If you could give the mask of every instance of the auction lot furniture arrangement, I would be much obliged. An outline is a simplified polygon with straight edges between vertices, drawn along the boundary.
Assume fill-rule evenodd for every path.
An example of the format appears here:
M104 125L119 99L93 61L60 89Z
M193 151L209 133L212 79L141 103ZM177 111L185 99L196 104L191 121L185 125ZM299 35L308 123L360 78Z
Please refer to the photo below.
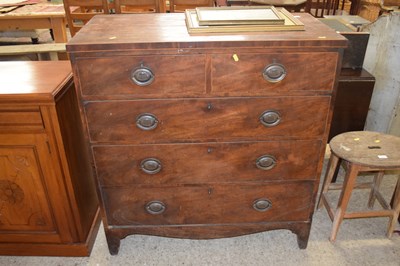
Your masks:
M346 39L308 14L296 14L305 25L305 31L218 33L188 34L184 14L147 14L108 16L99 14L74 36L67 46L72 65L85 128L96 173L104 225L110 253L117 255L121 239L132 234L142 234L181 238L206 239L235 236L277 229L287 229L297 234L299 248L306 248L309 235L332 112L332 102L340 69L342 49L346 46Z
M30 61L26 62L0 62L0 76L2 84L0 90L0 255L67 256L89 256L100 224L100 215L93 177L82 129L71 67L68 61Z

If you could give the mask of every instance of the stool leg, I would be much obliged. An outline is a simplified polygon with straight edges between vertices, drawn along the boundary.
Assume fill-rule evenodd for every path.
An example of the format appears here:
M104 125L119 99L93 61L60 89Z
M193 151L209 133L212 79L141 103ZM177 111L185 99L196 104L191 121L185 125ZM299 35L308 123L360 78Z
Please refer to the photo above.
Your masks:
M336 171L339 165L339 157L332 153L331 153L324 179L323 187L322 187L320 195L318 201L317 205L317 209L321 208L322 206L322 202L321 200L325 193L327 193L329 186Z
M397 183L394 193L393 198L393 202L392 207L394 211L393 215L390 220L387 232L387 237L389 238L392 236L394 229L395 226L399 217L400 209L400 178L399 176Z
M394 201L395 195L399 192L395 190L392 196L391 203L390 201L390 206L391 206L393 210L394 208ZM399 214L398 222L400 223L400 216ZM400 178L400 174L399 177L397 178Z
M373 208L374 203L376 198L375 196L377 191L379 191L379 189L382 179L384 175L384 171L379 171L374 177L373 183L370 194L369 198L368 205L369 208Z
M332 233L331 231L330 241L333 242L336 240L336 236L340 225L343 219L347 206L359 172L360 166L355 164L350 163L346 173L343 184L343 188L341 192L336 211L334 217L333 222Z

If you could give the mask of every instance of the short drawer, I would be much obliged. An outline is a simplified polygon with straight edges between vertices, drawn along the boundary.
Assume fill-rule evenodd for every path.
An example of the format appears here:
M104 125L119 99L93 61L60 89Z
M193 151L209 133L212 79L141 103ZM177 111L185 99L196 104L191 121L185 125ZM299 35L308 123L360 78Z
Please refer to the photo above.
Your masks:
M291 93L312 93L315 91L330 92L333 88L336 71L338 57L337 53L278 53L274 54L237 54L238 60L234 60L231 54L222 54L212 55L212 95L235 96L254 96L269 95Z
M162 187L138 187L103 190L106 212L109 225L169 225L192 224L216 224L239 223L266 222L289 221L307 221L312 203L313 187L312 182L298 182L296 183L286 183L262 185L213 185Z
M5 130L9 131L18 130L39 130L44 129L44 125L39 107L24 107L20 108L0 108L0 130Z
M136 57L130 56L118 56L110 58L102 58L78 59L76 63L81 88L83 96L134 97L138 98L179 97L201 96L205 94L206 90L205 57L203 54L198 56L140 56ZM147 80L153 77L152 82L146 86L142 80ZM141 85L136 84L134 80L141 81Z
M168 100L124 101L90 102L85 104L91 142L152 143L181 142L194 141L216 141L254 139L259 140L268 140L272 137L283 138L314 138L322 136L325 130L330 101L330 97L326 96L319 97L305 97L231 98L203 99Z
M265 142L233 143L178 144L147 145L111 146L94 146L93 151L98 177L102 186L120 186L132 184L153 184L151 185L186 183L245 182L264 182L280 180L310 180L315 179L321 145L321 141L313 141L287 141Z

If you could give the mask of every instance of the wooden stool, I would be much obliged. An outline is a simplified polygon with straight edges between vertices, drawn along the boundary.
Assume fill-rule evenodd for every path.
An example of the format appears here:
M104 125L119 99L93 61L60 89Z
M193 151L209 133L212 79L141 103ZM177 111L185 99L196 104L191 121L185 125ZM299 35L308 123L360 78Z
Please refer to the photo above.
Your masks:
M379 187L385 170L400 170L400 138L398 137L375 132L361 131L349 132L338 135L331 140L329 144L331 150L331 154L322 190L318 202L318 209L323 204L326 208L330 217L333 222L333 226L330 238L330 241L335 241L339 227L343 219L352 218L383 217L390 217L389 225L387 231L387 236L391 238L400 210L400 177L398 180L394 193L392 203L392 207L386 202L379 191ZM371 190L367 207L372 208L376 198L383 208L383 210L374 210L358 212L345 213L353 188L370 188ZM331 189L341 189L341 192L336 210L331 207L325 194ZM346 173L344 179L343 184L331 184L336 168L340 166L342 160ZM376 172L373 182L356 184L356 178L360 172Z

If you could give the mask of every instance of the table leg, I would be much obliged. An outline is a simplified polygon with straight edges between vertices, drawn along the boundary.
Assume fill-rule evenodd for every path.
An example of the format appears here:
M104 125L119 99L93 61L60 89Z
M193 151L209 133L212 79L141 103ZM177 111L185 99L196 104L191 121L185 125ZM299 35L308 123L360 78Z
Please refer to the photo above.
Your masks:
M68 41L66 29L66 22L65 18L64 18L58 17L60 18L51 18L51 25L53 32L54 39L55 43L67 43ZM59 53L59 55L58 53L59 59L65 60L68 60L68 57L66 53Z

